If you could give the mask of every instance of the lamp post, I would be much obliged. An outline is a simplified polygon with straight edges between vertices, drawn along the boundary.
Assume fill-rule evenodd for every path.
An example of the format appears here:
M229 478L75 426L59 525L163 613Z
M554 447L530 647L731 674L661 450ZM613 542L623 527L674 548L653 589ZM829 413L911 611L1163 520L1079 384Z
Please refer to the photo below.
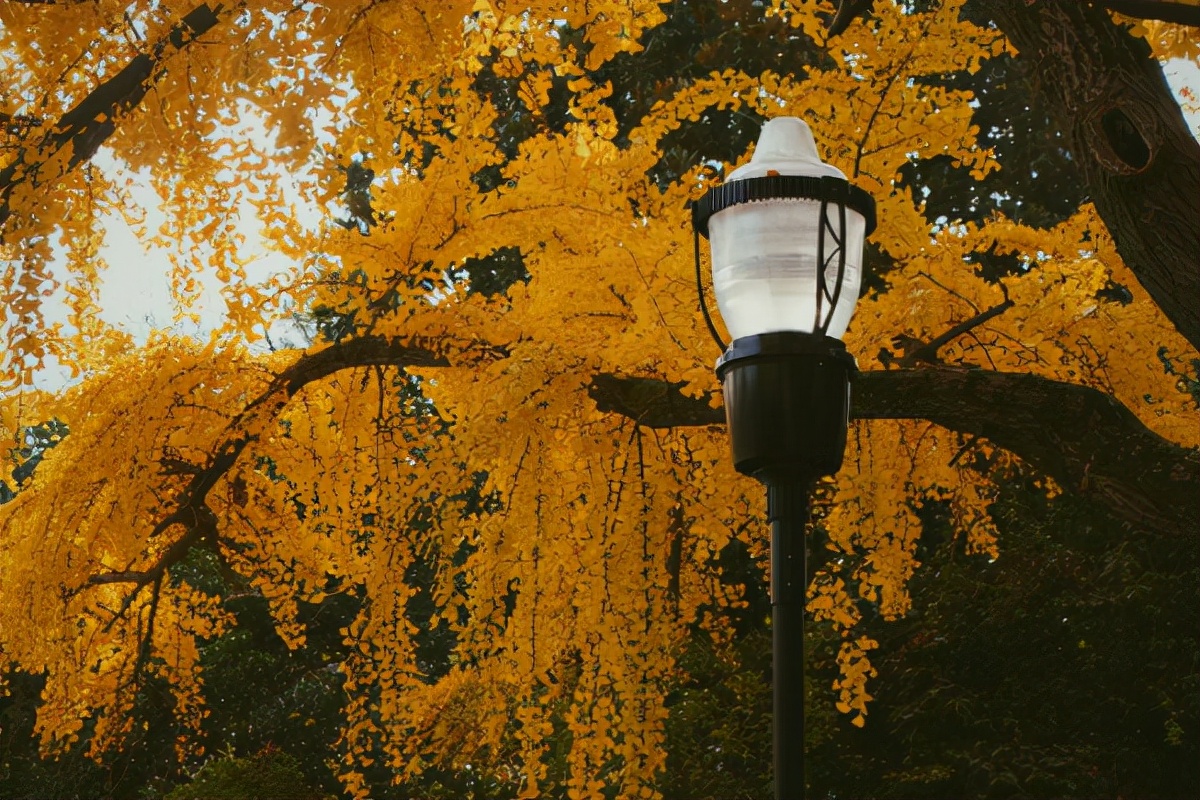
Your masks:
M766 484L771 535L770 584L773 638L773 738L776 800L796 800L804 795L803 749L804 745L803 618L807 585L804 537L810 493L816 481L841 469L849 417L849 383L857 365L840 339L849 324L861 285L863 240L875 227L874 202L868 194L850 184L839 170L819 160L809 126L795 117L780 117L765 123L753 158L693 205L697 281L705 321L724 353L715 366L723 391L735 469ZM706 309L700 279L700 236L710 239L713 290L732 342L726 349Z

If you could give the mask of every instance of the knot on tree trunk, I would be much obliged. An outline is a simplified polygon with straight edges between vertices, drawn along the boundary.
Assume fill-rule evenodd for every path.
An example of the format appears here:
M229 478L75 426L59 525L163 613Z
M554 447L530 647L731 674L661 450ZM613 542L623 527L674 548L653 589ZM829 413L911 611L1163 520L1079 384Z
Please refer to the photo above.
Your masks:
M1121 107L1110 107L1094 120L1091 131L1092 144L1098 160L1115 174L1130 175L1145 171L1153 162L1154 150L1144 130L1154 127L1144 122L1140 124Z

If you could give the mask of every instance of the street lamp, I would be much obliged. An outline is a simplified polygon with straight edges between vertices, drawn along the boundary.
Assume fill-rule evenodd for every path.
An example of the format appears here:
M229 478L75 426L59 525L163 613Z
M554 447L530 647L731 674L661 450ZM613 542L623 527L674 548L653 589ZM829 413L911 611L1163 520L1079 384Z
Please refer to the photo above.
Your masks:
M753 158L692 205L698 290L705 323L724 352L715 366L723 391L735 469L766 484L771 527L771 589L773 644L774 775L776 800L803 798L803 619L806 589L804 534L811 488L820 477L837 473L843 461L849 415L849 383L857 365L840 339L849 324L861 285L863 241L875 228L874 200L865 192L851 185L840 171L820 160L809 127L797 117L780 117L765 123ZM700 236L710 241L713 285L718 307L733 340L726 349L706 308L700 277Z

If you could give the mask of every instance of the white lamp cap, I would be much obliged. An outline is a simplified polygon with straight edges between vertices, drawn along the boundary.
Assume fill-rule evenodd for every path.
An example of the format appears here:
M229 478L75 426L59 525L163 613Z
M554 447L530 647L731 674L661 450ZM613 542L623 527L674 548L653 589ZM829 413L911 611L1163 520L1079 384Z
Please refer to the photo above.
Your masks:
M845 180L845 175L837 168L823 162L817 153L813 136L807 124L797 117L777 117L765 123L752 158L748 163L736 169L726 177L725 182L766 176L770 174L808 176L831 176Z

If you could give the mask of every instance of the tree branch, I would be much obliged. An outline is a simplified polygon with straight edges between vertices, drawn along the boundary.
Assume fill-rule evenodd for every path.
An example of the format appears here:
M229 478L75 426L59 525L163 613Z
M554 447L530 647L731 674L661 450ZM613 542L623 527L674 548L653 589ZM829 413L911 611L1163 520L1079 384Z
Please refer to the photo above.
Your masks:
M108 628L124 615L147 586L159 583L167 571L182 560L193 546L202 541L216 542L216 518L207 504L207 494L235 463L244 449L275 421L293 396L306 386L342 370L365 366L448 366L450 362L429 343L418 341L412 345L383 335L346 340L315 352L307 353L277 375L267 388L230 422L208 461L176 496L173 510L156 523L149 537L154 538L177 526L184 527L184 533L172 542L149 566L142 569L102 573L90 577L86 585L133 584ZM495 349L485 349L485 354L492 355Z
M839 0L838 6L834 16L829 22L827 35L828 39L845 32L856 17L868 15L873 9L873 0Z
M1140 529L1175 535L1196 536L1200 509L1200 452L1171 443L1146 428L1127 408L1101 391L1027 374L933 367L921 369L860 373L854 382L851 416L856 419L923 419L965 434L982 437L1013 453L1072 492L1094 500L1118 518ZM656 428L723 424L723 410L711 406L708 399L683 396L681 385L647 379L597 375L588 391L600 410L624 415L644 426Z
M1099 4L1110 10L1133 18L1155 20L1190 26L1200 26L1200 6L1162 0L1104 0Z
M917 362L940 363L938 351L955 339L1003 313L1014 305L1008 296L1007 288L1000 283L1004 296L1004 301L952 327L927 343L916 340L915 346L906 348L903 356L895 362L899 367L906 368L915 366ZM897 346L908 341L913 337L899 336L892 340Z
M164 74L163 64L167 58L216 26L221 16L228 11L220 4L201 3L189 12L145 53L135 56L122 70L98 86L58 120L33 148L24 148L0 173L0 226L4 225L12 212L9 201L14 188L26 183L35 188L51 185L82 163L90 159L104 142L115 132L117 120L139 104L157 79ZM69 146L70 152L65 162L54 158Z
M942 5L940 1L936 6L928 11L919 36L902 60L896 66L886 84L881 91L860 138L857 147L852 177L859 178L862 158L865 154L865 148L876 121L894 85L905 71L937 15L942 9ZM870 13L874 0L842 0L829 30L829 39L846 29L853 17L861 13Z

